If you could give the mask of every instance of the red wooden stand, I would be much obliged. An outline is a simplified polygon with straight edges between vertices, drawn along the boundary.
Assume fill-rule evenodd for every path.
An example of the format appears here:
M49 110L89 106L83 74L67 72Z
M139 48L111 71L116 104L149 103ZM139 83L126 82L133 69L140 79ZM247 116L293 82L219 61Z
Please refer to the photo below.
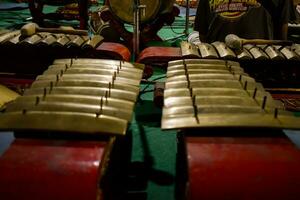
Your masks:
M300 185L300 152L286 137L186 137L185 142L187 154L188 174L188 199L191 200L207 199L211 200L228 199L248 200L252 199L261 200L268 200L266 199L279 200L285 199L292 200L296 200L300 199L300 195L299 191Z
M52 200L56 199L89 200L102 199L99 187L99 182L101 177L102 159L105 154L105 149L107 146L107 142L91 141L75 141L55 140L21 139L17 138L10 147L0 158L0 189L1 199L14 200L26 199L35 200Z

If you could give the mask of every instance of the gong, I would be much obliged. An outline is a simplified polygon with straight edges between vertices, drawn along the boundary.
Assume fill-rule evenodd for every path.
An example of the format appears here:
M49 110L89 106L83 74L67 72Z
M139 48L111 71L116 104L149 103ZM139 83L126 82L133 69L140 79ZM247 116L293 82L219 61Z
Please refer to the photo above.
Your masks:
M123 22L132 24L133 22L134 4L134 0L121 0L123 1L117 0L109 0L108 3L110 8L116 17L123 21ZM141 15L141 22L143 23L149 21L150 21L155 18L155 16L159 13L161 5L162 5L161 0L140 0L140 5L144 5L146 6L144 15Z

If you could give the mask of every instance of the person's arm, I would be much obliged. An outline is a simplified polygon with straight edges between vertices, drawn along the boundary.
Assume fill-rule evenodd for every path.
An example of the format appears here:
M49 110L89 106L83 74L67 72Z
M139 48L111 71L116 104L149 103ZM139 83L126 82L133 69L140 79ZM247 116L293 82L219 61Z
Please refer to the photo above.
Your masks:
M286 40L287 40L288 32L288 23L284 24L283 24L281 28L281 37L280 35L281 39Z
M295 16L295 9L294 5L293 0L288 0L286 3L284 10L285 9L288 11L283 11L282 18L283 18L281 30L282 35L282 39L286 40L288 36L288 23L291 19L292 21L291 17L294 13ZM283 13L286 12L288 13ZM293 20L295 20L294 18Z
M210 10L209 9L208 0L199 0L196 13L194 26L194 30L199 32L199 36L201 41L204 42L206 42L206 35L208 31L208 22L209 14Z
M291 0L258 0L261 4L270 14L272 18L274 31L273 29L274 37L274 39L287 39L288 27L288 23L290 15Z
M291 9L293 9L293 2L289 0L281 0L281 2L278 9L280 14L279 15L279 19L278 30L274 30L274 31L278 31L279 34L278 35L279 38L277 39L281 39L285 40L287 39L288 31L288 24L290 17L290 15L292 11ZM275 18L274 20L276 20Z

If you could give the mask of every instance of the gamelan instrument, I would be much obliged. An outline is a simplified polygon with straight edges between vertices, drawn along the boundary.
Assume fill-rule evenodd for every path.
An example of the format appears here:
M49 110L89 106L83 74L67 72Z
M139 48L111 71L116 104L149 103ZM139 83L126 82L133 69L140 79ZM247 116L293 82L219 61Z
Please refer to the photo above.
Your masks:
M173 60L193 58L212 59L219 59L239 62L242 68L256 80L263 84L266 90L270 91L285 103L287 107L295 110L299 110L299 103L294 102L296 98L298 102L300 98L298 89L300 85L300 44L284 45L263 45L245 44L240 50L229 48L224 42L216 41L210 44L206 43L194 44L186 42L182 42L180 47L148 47L141 52L137 62L149 65L166 67L168 62Z
M113 59L119 59L129 61L130 57L130 54L126 47L119 44L109 43L103 43L103 37L100 35L88 36L86 31L82 30L68 29L55 29L39 28L40 31L36 32L34 30L30 30L33 23L29 23L24 26L21 30L12 31L4 34L0 36L0 46L1 52L5 55L9 55L9 53L19 53L17 49L21 49L22 51L29 51L29 55L27 55L23 52L27 56L37 52L36 51L46 54L48 57L60 58L71 57L88 57L86 56L97 58L105 57L109 57Z
M22 29L5 33L0 36L0 51L1 65L6 67L1 69L0 82L9 86L19 87L20 83L20 80L28 80L27 83L21 85L30 84L35 77L45 71L50 64L56 59L61 58L103 58L129 61L131 56L130 51L124 45L110 42L104 42L101 35L88 36L84 34L69 34L61 33L39 32L25 38L22 34ZM66 31L72 33L77 33L76 30L71 30L67 29Z
M177 172L179 181L178 185L177 196L181 199L195 200L202 199L242 199L246 198L255 199L296 199L300 198L298 191L300 183L300 159L299 142L288 139L291 134L299 137L300 131L291 131L300 129L300 118L295 116L294 113L286 111L266 90L243 70L238 62L212 59L183 59L169 62L167 72L164 94L164 104L161 125L161 129L178 129Z
M121 173L110 170L111 163L119 162L117 153L126 137L127 128L132 116L133 108L139 92L139 86L143 70L143 65L136 65L123 61L99 59L57 59L43 74L38 76L29 89L25 90L24 94L5 106L0 114L0 131L14 131L16 139L0 158L0 191L2 199L111 199L109 191L115 191L117 183L111 183L111 177L106 177L111 173Z
M203 60L185 59L187 60L170 61L168 65L167 78L164 94L164 105L162 123L162 129L177 128L203 127L207 128L228 127L243 127L252 128L250 127L278 128L282 129L287 128L291 129L300 128L300 118L294 116L291 112L285 111L279 103L275 101L269 93L265 91L264 87L258 83L246 73L244 71L237 62L229 61L207 59Z
M181 44L180 48L154 47L150 47L145 49L141 54L138 60L141 63L158 63L160 59L162 63L164 61L166 65L168 61L184 58L193 58L216 59L221 59L232 60L240 62L246 62L246 61L254 63L265 61L266 62L293 62L299 62L300 58L300 44L295 44L287 46L277 45L272 45L268 44L264 45L246 44L239 50L233 49L227 46L224 42L216 41L210 44L206 43L201 43L197 45L183 41Z
M242 50L243 46L247 44L262 45L275 45L286 46L290 46L294 43L292 41L284 40L276 40L258 39L247 39L241 38L234 34L228 34L225 38L225 42L227 46L233 49L240 50Z
M180 12L178 8L173 5L175 0L144 0L139 2L140 8L142 8L139 16L141 20L139 30L140 28L140 47L144 48L147 42L152 41L161 41L161 38L156 34L165 24L170 25L174 22L175 18ZM135 1L133 0L120 1L116 0L106 0L105 2L106 10L105 8L101 14L102 20L106 22L109 21L110 25L120 36L124 41L127 47L131 49L133 45L133 33L129 31L125 28L125 24L133 24L134 22Z
M70 27L51 28L42 28L37 25L39 24L33 23L29 23L25 25L21 28L21 35L27 37L35 34L41 32L55 33L59 33L75 35L88 35L88 32L85 30L75 30L74 28Z

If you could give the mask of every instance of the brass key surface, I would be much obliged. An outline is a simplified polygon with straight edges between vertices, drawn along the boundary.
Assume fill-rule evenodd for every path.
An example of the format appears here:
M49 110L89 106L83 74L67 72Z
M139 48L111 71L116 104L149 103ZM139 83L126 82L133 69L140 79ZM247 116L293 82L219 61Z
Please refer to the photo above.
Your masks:
M227 67L229 62L221 60L210 60L202 59L188 60L184 59L170 62L168 70L169 75L165 84L162 123L162 129L179 129L202 128L262 128L281 129L285 128L292 129L300 129L300 117L295 117L293 113L283 110L283 106L273 99L270 93L266 92L262 84L256 82L252 77L240 70L241 74L232 73L232 68ZM190 70L189 65L196 63L204 66L200 69ZM232 64L238 69L239 65L234 62ZM212 69L217 71L211 71Z

